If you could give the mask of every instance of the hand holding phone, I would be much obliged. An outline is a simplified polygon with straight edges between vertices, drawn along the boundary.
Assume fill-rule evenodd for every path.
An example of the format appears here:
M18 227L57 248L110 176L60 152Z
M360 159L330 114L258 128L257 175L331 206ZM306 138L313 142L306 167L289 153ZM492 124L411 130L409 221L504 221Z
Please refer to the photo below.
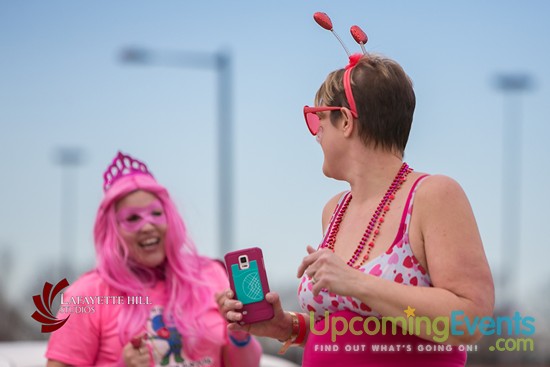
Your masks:
M243 303L241 324L249 324L272 319L274 314L273 306L265 300L265 294L269 292L269 287L266 274L262 251L257 247L245 249L231 252L225 255L226 268L228 273L231 288L236 298Z

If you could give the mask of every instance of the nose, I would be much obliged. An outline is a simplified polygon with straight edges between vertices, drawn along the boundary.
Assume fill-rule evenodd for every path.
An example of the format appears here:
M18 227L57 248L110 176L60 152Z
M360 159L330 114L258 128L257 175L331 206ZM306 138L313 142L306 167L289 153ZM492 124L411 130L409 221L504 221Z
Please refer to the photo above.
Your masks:
M153 224L148 221L145 222L145 223L140 229L141 232L146 232L153 231L155 228Z

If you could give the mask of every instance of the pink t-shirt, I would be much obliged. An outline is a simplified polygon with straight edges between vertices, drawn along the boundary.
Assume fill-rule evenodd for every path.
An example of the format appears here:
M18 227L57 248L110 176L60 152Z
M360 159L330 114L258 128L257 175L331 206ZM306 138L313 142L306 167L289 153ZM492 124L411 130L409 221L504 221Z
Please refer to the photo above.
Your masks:
M167 302L164 281L158 281L154 287L147 290L147 295L141 298L125 295L109 286L95 270L82 276L63 293L62 307L58 315L59 319L67 317L67 310L63 309L64 303L71 307L69 320L62 327L51 334L46 354L46 358L77 366L111 366L119 364L122 360L122 346L119 338L118 323L118 316L123 307L135 307L132 303L142 305L147 308L149 316L143 330L147 335L145 342L148 350L154 361L154 366L186 367L221 366L221 345L206 345L206 352L198 359L192 360L184 353L182 339L173 322L164 317L164 308ZM206 266L207 278L216 284L215 290L228 289L227 277L221 266L213 262L211 266ZM219 329L219 333L226 333L226 323L219 314L212 294L212 307L204 317L205 327ZM95 304L89 304L93 297ZM97 304L99 300L103 304Z

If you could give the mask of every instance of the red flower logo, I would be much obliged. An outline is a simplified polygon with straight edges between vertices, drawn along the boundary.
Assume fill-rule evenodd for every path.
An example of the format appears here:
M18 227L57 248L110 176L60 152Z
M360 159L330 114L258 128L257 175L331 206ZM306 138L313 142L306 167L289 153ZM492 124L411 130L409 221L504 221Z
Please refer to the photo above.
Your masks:
M64 319L57 319L52 312L52 303L55 297L65 288L69 286L69 282L64 278L54 286L47 282L44 285L43 291L42 295L38 294L33 296L33 301L37 309L32 315L31 317L42 324L41 333L47 333L52 332L62 327L71 315Z

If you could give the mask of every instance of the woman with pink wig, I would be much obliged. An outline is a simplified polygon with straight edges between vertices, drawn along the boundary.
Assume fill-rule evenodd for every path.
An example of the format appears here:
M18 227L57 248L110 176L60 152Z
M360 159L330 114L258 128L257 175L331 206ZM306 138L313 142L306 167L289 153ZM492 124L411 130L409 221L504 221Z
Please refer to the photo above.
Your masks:
M260 344L247 333L240 331L227 331L225 319L220 315L214 295L229 286L225 270L218 262L199 255L187 234L185 225L166 189L157 182L143 163L119 152L104 174L104 196L99 207L94 228L94 237L97 261L97 267L81 277L64 292L60 313L68 314L68 320L61 328L52 333L47 349L48 367L63 366L199 366L258 366L261 353Z

